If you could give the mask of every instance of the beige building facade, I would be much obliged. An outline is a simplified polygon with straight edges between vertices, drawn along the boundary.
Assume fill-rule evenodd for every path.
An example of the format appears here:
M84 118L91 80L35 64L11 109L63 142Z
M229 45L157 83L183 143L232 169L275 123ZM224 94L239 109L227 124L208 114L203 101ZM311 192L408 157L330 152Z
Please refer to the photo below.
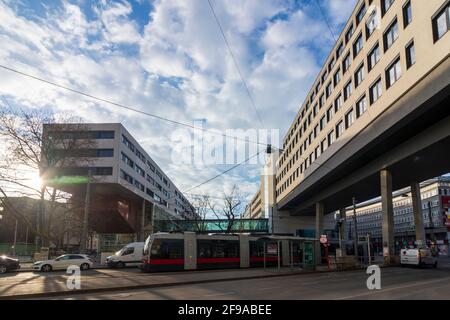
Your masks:
M449 0L426 1L408 0L359 0L356 6L287 133L283 141L283 152L279 157L276 178L276 202L280 202L334 154L397 101L432 70L439 66L450 70L449 54L450 50L449 15Z

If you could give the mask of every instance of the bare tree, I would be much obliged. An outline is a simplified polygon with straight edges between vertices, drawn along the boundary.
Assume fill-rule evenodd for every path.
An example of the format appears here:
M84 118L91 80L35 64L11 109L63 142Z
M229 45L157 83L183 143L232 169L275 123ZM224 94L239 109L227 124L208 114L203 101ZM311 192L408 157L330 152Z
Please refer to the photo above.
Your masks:
M193 205L196 210L196 219L195 221L196 231L200 232L204 232L207 231L207 226L205 225L205 221L208 217L209 208L211 207L211 199L209 195L204 195L194 198L194 199L192 203Z
M77 166L89 164L85 151L95 147L94 141L88 137L80 139L74 135L68 135L67 132L74 131L86 131L86 127L81 123L81 119L68 115L55 116L52 112L42 109L27 111L17 108L7 107L0 110L0 137L4 150L0 157L0 191L1 201L16 217L25 222L31 231L37 236L44 246L48 246L52 242L57 241L66 233L68 228L55 227L54 224L70 225L71 230L74 226L73 221L68 221L68 217L73 217L72 212L76 209L68 204L69 195L59 189L53 178L55 174L54 168ZM30 221L30 218L14 208L7 200L11 194L41 199L36 221ZM44 180L40 187L33 185L28 177L33 174L49 180ZM61 204L65 204L65 216L62 220L55 213L60 212ZM44 130L45 124L52 124L51 131Z
M229 193L226 193L223 200L222 205L218 206L217 203L209 202L209 209L217 219L222 219L226 220L226 230L224 230L228 233L235 231L235 225L238 219L240 219L243 213L244 206L243 203L243 198L241 194L238 189L237 185L234 185ZM223 230L223 227L222 224L218 224L219 228Z

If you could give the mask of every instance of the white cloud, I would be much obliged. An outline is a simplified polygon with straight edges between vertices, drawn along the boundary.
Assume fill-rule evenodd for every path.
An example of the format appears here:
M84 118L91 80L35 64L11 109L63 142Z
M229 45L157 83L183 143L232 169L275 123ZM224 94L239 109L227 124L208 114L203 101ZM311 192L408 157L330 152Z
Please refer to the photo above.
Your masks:
M259 126L253 108L206 0L155 0L148 24L142 27L133 18L133 7L127 1L111 2L103 0L93 6L94 17L88 18L79 6L64 1L57 9L48 8L40 19L28 19L21 15L19 6L0 0L0 59L2 63L87 92L152 113L188 123L195 119L207 119L207 128L254 128ZM267 127L280 129L282 136L294 117L320 66L314 50L329 46L329 33L324 22L302 9L292 10L290 1L236 1L214 0L213 5L261 115ZM175 182L183 190L211 177L224 168L212 166L196 169L171 162L171 146L167 138L176 127L157 120L88 99L0 70L0 95L6 95L14 105L52 108L57 112L68 110L92 122L122 122ZM240 168L194 192L219 193L237 183L249 198L255 190L259 167L253 165ZM328 0L333 25L341 24L353 0ZM286 19L273 19L282 12L286 15Z

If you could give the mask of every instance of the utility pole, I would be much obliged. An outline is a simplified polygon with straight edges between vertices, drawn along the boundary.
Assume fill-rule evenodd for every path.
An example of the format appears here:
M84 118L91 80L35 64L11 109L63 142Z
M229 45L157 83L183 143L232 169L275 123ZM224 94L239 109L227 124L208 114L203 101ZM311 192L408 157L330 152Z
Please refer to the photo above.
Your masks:
M16 251L17 237L18 221L16 218L15 227L14 237L13 252L13 256L16 256Z
M353 206L353 212L354 230L354 248L355 256L358 257L358 235L357 226L356 207L356 201L355 197L352 198Z
M26 229L25 244L25 255L29 254L28 253L28 236L29 230L28 225Z
M86 247L88 234L89 222L90 197L90 188L91 168L88 168L88 178L86 188L85 203L84 214L82 230L80 246L80 253L86 253Z
M35 237L35 251L40 250L43 244L43 240L41 236L43 228L43 218L45 214L45 186L43 185L41 186L40 201L38 207L38 212L36 218L36 225L37 233Z
M428 201L428 212L429 220L430 236L430 240L431 242L435 240L434 237L434 223L432 218L431 201Z

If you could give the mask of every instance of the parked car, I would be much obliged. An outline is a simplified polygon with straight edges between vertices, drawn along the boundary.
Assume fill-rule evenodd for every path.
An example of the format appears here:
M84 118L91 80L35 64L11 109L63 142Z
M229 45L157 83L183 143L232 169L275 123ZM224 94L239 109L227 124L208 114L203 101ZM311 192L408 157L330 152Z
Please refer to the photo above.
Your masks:
M17 270L20 269L19 259L14 259L10 257L3 255L1 256L0 257L0 274L3 274L9 271Z
M106 262L109 267L116 268L122 268L126 266L137 266L141 264L143 256L144 242L136 242L134 243L130 243L125 246L120 250L111 256L107 257Z
M430 265L437 269L438 262L437 257L431 253L433 252L428 248L423 248L419 249L415 248L416 249L402 249L400 254L401 256L400 258L401 266L411 265L422 266Z
M33 264L33 270L47 272L54 270L66 270L70 266L74 265L80 267L81 270L86 270L90 269L93 265L93 260L89 256L81 254L65 254L67 255L62 255L52 260L38 261Z

